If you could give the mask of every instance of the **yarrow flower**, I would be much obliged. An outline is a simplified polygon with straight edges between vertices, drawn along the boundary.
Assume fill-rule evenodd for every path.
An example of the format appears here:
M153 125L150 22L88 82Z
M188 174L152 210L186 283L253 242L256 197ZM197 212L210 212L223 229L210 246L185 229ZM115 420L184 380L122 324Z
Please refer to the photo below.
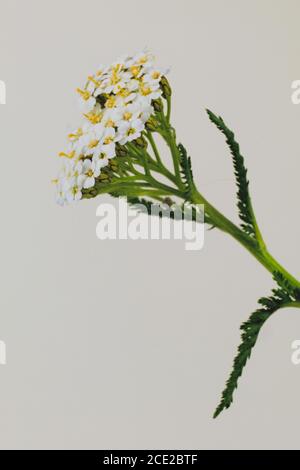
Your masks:
M272 275L277 285L270 296L259 299L260 306L242 326L242 341L233 365L233 369L222 395L221 401L215 412L215 416L231 405L238 380L257 340L260 330L268 318L279 309L287 307L300 307L300 282L278 263L268 251L259 228L252 205L244 160L234 134L226 125L222 118L208 110L208 115L213 124L224 134L232 156L237 186L237 196L240 224L236 225L212 205L198 190L193 177L191 160L182 144L178 144L175 130L171 123L171 88L166 76L167 71L156 67L153 56L147 50L135 55L123 57L107 67L102 66L92 75L88 76L86 84L78 90L82 119L79 127L70 133L65 151L61 152L62 167L56 180L57 202L62 205L86 198L92 198L105 193L114 196L125 196L129 204L145 208L148 214L152 215L152 202L156 203L169 217L175 218L175 203L190 203L192 219L198 223L197 210L199 204L205 207L205 222L231 236L247 249ZM167 145L171 158L167 164L161 156L156 141L156 135ZM165 204L170 210L164 211Z
M117 154L117 146L123 146L140 138L150 117L154 114L153 102L162 96L163 90L160 84L162 78L168 71L157 68L154 64L154 58L147 50L132 56L124 56L112 64L106 67L101 66L94 74L89 76L84 87L77 89L82 115L82 124L68 136L69 143L67 149L58 155L63 159L62 170L55 181L57 189L57 202L62 205L69 202L81 199L83 195L82 189L91 189L100 178L101 171L109 165L110 160L115 158Z

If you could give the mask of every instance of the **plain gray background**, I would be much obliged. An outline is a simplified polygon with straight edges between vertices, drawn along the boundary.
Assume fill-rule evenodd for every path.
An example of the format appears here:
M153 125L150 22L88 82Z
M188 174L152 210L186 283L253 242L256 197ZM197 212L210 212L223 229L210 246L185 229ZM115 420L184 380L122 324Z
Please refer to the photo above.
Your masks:
M95 236L97 199L62 209L55 205L51 180L58 168L57 153L65 148L67 130L80 120L75 90L100 63L109 63L123 53L133 53L148 45L162 66L171 66L170 81L173 88L173 123L192 156L195 176L201 191L219 208L236 221L232 164L223 138L207 119L205 106L222 115L235 131L247 160L254 205L270 251L299 278L299 232L300 106L291 104L291 82L300 78L300 5L298 0L216 1L133 0L108 2L100 0L26 1L0 0L1 79L7 84L7 104L0 107L1 185L1 257L0 338L7 343L7 366L0 366L0 448L89 448L108 449L179 448L210 449L299 448L300 398L300 368L291 363L291 341L300 338L300 310L283 310L266 324L236 394L234 406L214 421L211 417L230 370L239 340L239 326L256 307L256 300L272 288L271 276L236 242L216 231L207 232L204 250L188 253L180 241L99 241Z

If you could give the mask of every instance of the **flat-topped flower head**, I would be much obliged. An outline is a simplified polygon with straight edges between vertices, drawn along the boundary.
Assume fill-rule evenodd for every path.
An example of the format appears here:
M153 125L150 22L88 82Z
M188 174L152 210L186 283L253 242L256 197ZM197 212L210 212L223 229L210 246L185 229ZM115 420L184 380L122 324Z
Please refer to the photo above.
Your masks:
M161 98L163 93L159 83L166 72L154 65L154 56L145 50L133 56L126 55L118 59L109 66L100 66L95 73L88 75L85 85L77 88L82 114L82 124L68 136L69 144L67 150L59 153L63 160L72 160L75 166L77 162L83 162L83 167L92 174L87 178L82 177L77 181L72 179L73 189L70 189L69 178L67 191L62 191L62 188L66 188L66 175L59 177L57 187L59 194L58 201L79 200L82 196L82 190L93 188L100 176L101 170L109 164L110 160L116 157L116 144L123 146L140 138L145 130L146 123L154 112L153 101Z

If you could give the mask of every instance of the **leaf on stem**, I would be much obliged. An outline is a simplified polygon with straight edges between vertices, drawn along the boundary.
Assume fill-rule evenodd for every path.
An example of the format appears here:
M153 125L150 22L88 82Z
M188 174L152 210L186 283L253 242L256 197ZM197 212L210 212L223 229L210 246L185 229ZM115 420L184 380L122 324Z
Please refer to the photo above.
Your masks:
M191 159L192 158L188 157L187 152L185 148L182 144L178 144L178 149L180 157L180 163L182 178L183 183L185 187L185 192L184 190L185 198L186 200L190 200L191 195L194 187L194 183L191 163Z
M263 297L257 302L262 306L252 314L247 321L241 325L242 336L241 334L242 342L238 348L238 353L234 360L233 368L222 395L220 403L214 413L214 418L216 418L224 409L229 408L233 400L233 394L238 385L238 381L249 358L250 358L252 350L256 343L260 330L268 318L279 309L296 300L299 292L287 283L283 278L280 273L274 273L274 279L278 282L279 277L281 285L278 289L273 289L271 297Z
M297 301L299 301L300 299L300 289L296 288L292 285L290 283L288 279L284 277L284 275L280 272L277 271L273 273L273 277L274 279L277 283L279 287L289 293L289 295Z
M209 110L207 110L209 118L216 126L226 137L226 141L230 149L233 160L235 174L237 187L237 197L238 201L237 204L239 211L239 216L242 222L241 227L247 234L255 238L257 234L257 229L249 192L249 182L247 176L247 170L244 164L244 158L240 152L239 144L236 142L234 134L225 124L222 118L217 116Z
M164 198L166 199L160 203L158 202L152 202L143 198L134 197L130 198L127 198L128 203L134 207L141 212L140 206L144 206L149 216L157 216L161 218L166 217L177 220L182 220L181 218L184 213L185 209L184 204L178 206L175 202L168 198ZM189 208L189 220L194 222L203 223L203 214L198 212L195 207L191 206ZM156 210L152 210L154 205Z

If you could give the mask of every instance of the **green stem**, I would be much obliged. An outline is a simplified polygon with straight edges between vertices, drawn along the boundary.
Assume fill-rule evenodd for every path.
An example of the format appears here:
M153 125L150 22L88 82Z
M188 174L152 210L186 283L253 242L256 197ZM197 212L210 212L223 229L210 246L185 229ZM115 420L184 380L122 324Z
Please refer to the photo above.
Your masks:
M298 301L293 301L295 302L291 302L284 305L283 308L300 308L300 302Z
M171 109L171 98L169 95L167 98L167 111L166 118L168 123L170 123Z
M145 148L135 146L133 143L127 143L127 148L130 155L127 162L132 168L125 167L125 170L132 171L133 175L118 179L115 183L99 187L99 192L118 192L125 194L135 194L138 196L145 195L153 198L159 200L166 196L176 196L181 199L186 200L186 189L181 178L180 165L180 154L176 140L175 132L169 121L171 110L171 101L169 97L167 100L167 112L165 117L164 112L157 112L156 116L161 125L156 131L163 137L169 148L172 156L174 168L174 174L167 168L162 161L154 139L150 131L144 133L151 146L155 159L150 155ZM205 208L205 213L210 223L231 236L237 241L249 252L274 276L275 273L280 273L295 289L300 289L300 282L281 265L269 252L266 246L258 226L252 206L250 201L250 208L255 230L255 239L233 223L204 198L193 184L191 191L190 200L191 204L203 204ZM172 187L159 181L153 177L151 172L155 172L165 177L175 185ZM145 175L137 171L134 165L137 165L144 169ZM293 302L291 306L300 306L300 302Z
M300 282L281 265L268 251L255 218L255 215L251 204L252 215L254 222L256 237L256 241L237 226L221 213L202 196L194 185L190 202L193 204L203 204L205 207L205 212L214 225L224 232L230 235L252 254L259 262L262 265L273 275L277 272L281 273L289 282L295 288L300 289ZM173 192L174 195L179 196L182 189L182 182L180 174L180 158L176 138L170 125L167 121L163 113L160 113L161 120L163 127L162 135L170 148L174 164L175 180L179 191ZM164 171L163 166L158 164L161 173ZM181 198L185 198L184 194L181 194ZM166 188L160 188L166 190Z
M249 197L249 203L251 215L254 227L256 238L262 250L266 249L266 245L264 241L260 230L257 222L255 214L253 208L251 199Z
M158 113L163 128L161 132L162 137L163 137L170 149L173 162L174 170L177 181L180 188L183 189L183 185L181 180L180 169L180 156L173 130L170 125L165 116L163 112Z
M160 155L153 137L152 136L151 132L146 132L146 135L149 141L152 148L154 154L159 165L163 165Z
M216 227L230 235L249 251L270 273L280 272L290 283L293 286L298 289L300 288L300 282L283 267L268 251L266 247L262 248L256 241L252 239L239 228L216 209L195 189L191 202L194 204L204 204L205 210Z
M147 169L156 172L160 174L171 181L177 188L178 184L178 178L166 168L162 161L160 157L154 140L152 136L151 137L152 141L156 149L160 161L152 159L146 149L133 149L133 146L129 145L129 149L133 154L133 158L136 158L135 164L140 166L145 170L145 158L147 161ZM149 177L149 170L147 174Z

